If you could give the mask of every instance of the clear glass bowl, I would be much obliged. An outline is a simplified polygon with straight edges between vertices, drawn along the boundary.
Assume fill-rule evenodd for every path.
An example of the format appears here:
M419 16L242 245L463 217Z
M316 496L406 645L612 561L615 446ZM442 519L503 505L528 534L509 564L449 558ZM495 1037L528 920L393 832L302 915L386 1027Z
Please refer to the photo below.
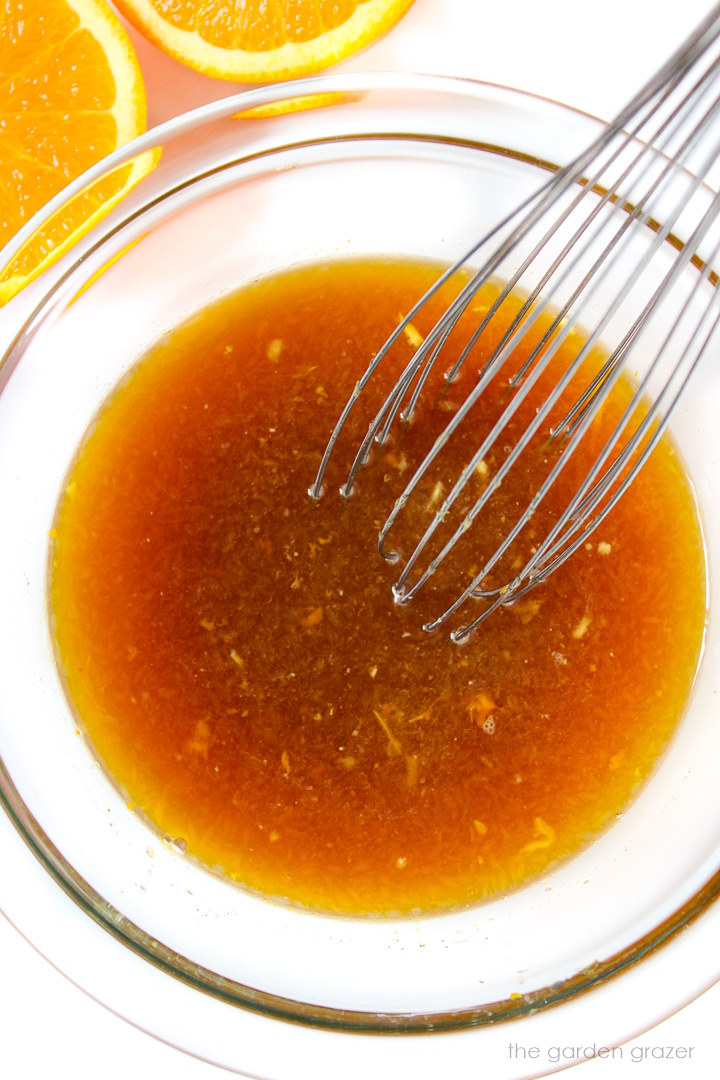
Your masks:
M355 255L405 255L449 262L589 141L599 122L546 101L476 82L382 75L321 78L253 91L180 117L119 152L50 205L48 214L88 181L138 154L161 150L155 169L59 263L0 313L0 332L8 343L0 368L0 595L0 760L0 800L24 841L67 895L93 919L72 923L68 939L95 943L98 957L107 953L107 933L130 950L111 950L103 976L85 967L74 975L114 1008L157 1034L215 1062L271 1074L279 1046L306 1047L309 1028L316 1028L310 1051L350 1076L394 1057L387 1040L361 1040L336 1042L336 1034L455 1033L454 1040L407 1040L401 1053L420 1076L476 1062L467 1039L482 1036L483 1053L507 1045L510 1032L546 1013L551 1030L554 1005L571 1004L648 957L711 906L720 887L716 763L720 758L720 641L712 619L693 699L671 747L636 801L611 829L575 858L509 896L462 911L419 918L365 920L324 916L264 900L205 872L132 814L79 735L55 668L46 593L48 531L70 459L99 405L149 344L214 298L266 273L309 261ZM720 433L716 420L720 374L705 366L692 383L672 427L696 487L709 552L712 613L717 602L713 563L720 549ZM714 963L653 1007L655 1020L719 974ZM289 97L314 107L273 115L268 106ZM36 220L2 253L9 258L38 225ZM502 1075L526 1075L504 1052ZM627 1019L605 1041L634 1032ZM280 1017L306 1027L266 1024Z

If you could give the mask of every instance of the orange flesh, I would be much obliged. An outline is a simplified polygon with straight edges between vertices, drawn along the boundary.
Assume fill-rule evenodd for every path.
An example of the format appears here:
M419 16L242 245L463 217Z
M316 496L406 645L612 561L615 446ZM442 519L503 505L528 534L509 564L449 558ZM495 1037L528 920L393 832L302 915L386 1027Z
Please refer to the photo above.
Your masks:
M50 197L82 171L117 146L117 122L111 111L118 95L113 72L99 42L80 23L79 15L67 4L54 3L44 19L36 12L23 19L21 12L8 19L8 41L0 33L0 98L3 116L0 125L0 157L7 173L0 194L0 248Z
M6 0L0 20L0 160L4 174L0 192L0 250L60 190L105 156L145 130L146 102L142 76L134 50L119 19L103 0ZM0 274L0 306L7 301L65 251L150 170L153 156L149 152L124 166L120 166L86 188L34 232Z
M269 14L267 0L247 0L240 11L224 3L198 6L196 2L178 3L165 0L152 0L152 5L162 18L179 29L197 32L206 41L221 48L260 51L275 49L288 42L310 41L327 31L332 30L346 22L358 6L357 0L315 0L309 4L306 0L281 0Z
M408 913L466 904L514 887L585 845L621 813L667 744L686 702L700 654L705 615L705 561L693 497L672 443L663 441L633 487L587 544L544 585L486 622L465 647L421 630L422 621L443 610L536 487L549 451L541 449L497 492L495 516L465 536L454 563L404 608L394 604L389 590L399 571L377 556L376 533L412 470L467 392L482 360L477 349L455 387L428 386L419 420L377 452L350 500L337 496L349 459L391 377L377 375L357 404L351 431L331 462L325 497L316 505L307 495L335 417L375 350L438 271L401 262L308 267L259 283L209 309L159 343L115 393L81 448L58 512L52 550L51 600L60 661L71 699L100 758L138 812L200 861L255 889L322 909L351 913ZM451 445L398 527L406 549L434 514L438 480L448 489L507 394L497 385L463 426L462 446ZM629 390L622 385L590 435L596 448ZM399 341L398 364L410 357L418 339L411 333ZM500 463L492 454L474 484L483 486ZM567 501L570 479L563 480L547 511ZM432 310L413 324L420 335L431 326ZM526 543L543 535L541 512ZM528 411L502 442L512 445ZM581 476L586 456L567 471Z

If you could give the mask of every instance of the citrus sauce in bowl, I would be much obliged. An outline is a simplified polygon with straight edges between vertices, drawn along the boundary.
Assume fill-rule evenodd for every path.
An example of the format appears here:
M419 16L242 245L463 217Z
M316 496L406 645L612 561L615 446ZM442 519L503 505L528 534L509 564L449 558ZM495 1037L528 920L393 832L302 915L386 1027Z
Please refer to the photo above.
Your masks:
M85 437L60 500L51 539L50 604L59 666L80 726L131 808L189 856L249 888L311 907L348 914L404 914L453 908L512 889L584 847L624 810L665 749L687 702L700 657L705 619L705 561L694 496L672 441L663 439L632 487L585 545L542 586L490 617L463 647L452 644L447 632L424 634L421 624L443 611L496 547L536 489L554 450L539 442L495 494L488 516L465 535L451 557L407 607L393 604L391 588L399 570L377 556L376 535L404 485L469 391L499 332L481 339L455 383L447 386L438 363L414 422L376 449L349 500L339 495L352 455L394 379L458 287L451 285L415 320L360 398L327 473L325 497L316 503L307 496L335 419L380 344L437 275L437 267L404 262L338 262L284 272L219 301L155 344L118 387ZM409 552L507 400L507 376L491 385L402 514L390 545ZM594 423L587 452L577 454L537 513L523 541L532 552L612 430L632 388L621 380ZM469 485L468 498L478 498L570 354L571 339ZM495 294L490 288L474 300L464 323L467 338ZM500 585L521 555L515 548L497 572Z

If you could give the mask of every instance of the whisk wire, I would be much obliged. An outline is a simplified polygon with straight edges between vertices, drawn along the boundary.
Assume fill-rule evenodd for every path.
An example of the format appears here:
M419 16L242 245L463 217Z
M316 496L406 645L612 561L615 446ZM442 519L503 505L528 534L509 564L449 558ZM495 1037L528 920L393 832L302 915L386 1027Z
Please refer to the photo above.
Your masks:
M707 178L720 156L720 141L711 137L720 113L720 56L711 52L720 34L720 5L579 157L559 170L440 276L395 328L358 383L332 433L311 492L316 499L321 493L328 462L353 406L393 346L436 294L475 258L485 253L422 341L383 400L353 460L343 491L348 496L375 443L385 443L399 414L405 424L411 420L433 368L451 345L451 335L482 287L506 277L445 374L451 384L507 302L522 288L524 295L477 374L477 380L397 498L378 536L378 549L387 560L400 557L386 542L399 516L444 449L529 335L535 334L523 360L507 382L506 404L467 462L407 558L393 589L397 603L408 603L429 580L486 507L528 448L549 427L545 441L560 448L537 490L491 554L448 608L424 627L430 631L446 623L469 598L485 602L481 614L451 634L461 642L494 611L519 599L551 574L584 543L626 491L659 440L680 397L720 324L718 293L712 267L720 251L720 239L712 240L710 256L698 256L720 215L720 195L708 200ZM651 357L633 395L573 496L511 580L491 586L487 579L498 569L581 444L652 319L666 305L691 260L700 268L690 294ZM470 478L518 416L561 348L565 350L583 315L598 308L589 330L483 490L468 508L459 503ZM617 318L630 303L636 305L627 330L560 420L549 421ZM677 249L671 265L643 301L646 272L669 250L669 240ZM679 340L686 312L710 284L712 295L685 342ZM451 524L449 536L423 568L419 564L442 525ZM632 252L640 228L650 238L639 255ZM696 223L690 223L696 201L705 207ZM637 406L660 379L651 402ZM460 505L462 519L452 527L451 514ZM519 262L509 275L502 268L514 257ZM677 229L689 236L683 245L674 239Z
M641 202L624 219L621 226L564 308L560 312L532 352L524 367L529 368L540 354L545 354L535 373L505 412L473 456L415 548L394 588L396 599L402 603L408 602L433 574L462 534L484 508L494 489L487 487L464 520L411 589L405 589L405 583L424 548L461 493L468 477L478 465L524 400L544 368L573 327L567 322L557 334L571 305L590 281L597 280L597 271L634 219L643 220ZM575 375L622 301L621 293L600 321L544 403L544 407L530 423L496 475L496 484L501 483L540 427ZM606 380L610 364L616 364L628 349L637 331L654 306L649 304L634 325L624 342L591 385L594 394L601 382ZM519 528L512 530L493 558L485 566L481 576L491 571L542 500L537 495L521 519ZM487 386L487 377L479 382L446 430L448 438L460 424ZM421 464L404 492L409 497L422 476L429 468L443 444L444 435ZM516 319L495 354L500 365L511 351L516 337L521 332ZM398 556L385 550L385 539L405 501L396 504L379 536L379 550L389 558ZM666 239L671 226L667 223L657 234L644 262L648 263L655 252ZM555 339L551 347L545 348L554 334ZM539 308L530 319L537 317L543 309ZM567 420L567 416L560 424L560 431ZM574 235L574 240L581 234L579 229ZM508 588L508 601L513 595ZM653 188L662 181L658 177ZM467 592L474 594L472 587Z
M677 51L635 99L579 157L553 175L542 187L461 256L419 300L391 334L362 377L339 417L325 451L315 482L310 490L311 497L319 499L326 469L338 438L359 396L393 345L433 295L473 258L477 252L510 226L524 211L529 210L526 218L479 271L475 273L420 348L415 364L408 366L397 389L383 404L357 454L343 490L346 495L350 494L359 468L363 465L386 417L392 422L400 409L401 393L436 344L435 357L446 336L482 284L491 278L502 262L520 242L552 202L556 191L566 189L568 185L581 180L586 166L626 125L639 109L664 89L666 98L713 39L708 40L717 17L713 18L709 15L682 49Z
M473 592L471 585L449 610L425 628L430 630L440 626L471 595L486 599L495 598L492 604L469 624L453 632L452 637L458 642L463 641L498 607L519 599L556 570L579 548L614 507L633 481L661 438L690 379L720 324L720 294L715 289L684 353L685 364L677 366L648 409L643 419L609 468L595 485L591 485L612 452L622 432L635 414L634 404L628 406L576 494L561 517L513 582L497 589ZM682 322L685 312L681 311L658 355L638 387L638 395L646 391L662 354ZM589 519L639 447L643 447L638 456L613 493L596 514ZM694 355L689 350L714 311L714 317ZM548 477L536 496L538 504L556 478L557 472ZM711 216L713 220L720 215L720 196L713 203ZM687 260L678 260L672 271L673 278L683 270ZM515 527L517 533L527 521L527 510ZM583 529L571 543L567 540L579 528ZM669 274L662 287L669 288L672 284ZM693 292L697 291L703 282L698 277ZM712 254L717 259L720 248L719 242ZM677 386L670 397L674 377L677 377ZM472 584L481 581L484 575L482 570ZM579 443L583 431L578 434L575 445ZM612 382L604 389L609 394Z

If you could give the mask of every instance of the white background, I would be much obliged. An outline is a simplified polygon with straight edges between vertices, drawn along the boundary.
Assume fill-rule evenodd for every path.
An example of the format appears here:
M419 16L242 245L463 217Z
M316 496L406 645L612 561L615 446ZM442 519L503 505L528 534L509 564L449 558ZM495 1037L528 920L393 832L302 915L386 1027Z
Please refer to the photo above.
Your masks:
M532 91L609 119L711 7L709 0L688 0L671 6L655 0L606 0L599 6L576 0L514 0L513 4L473 0L417 0L406 18L384 39L341 66L346 70L402 70L472 77ZM16 1080L71 1074L77 1080L99 1076L106 1080L143 1079L162 1072L178 1080L212 1080L228 1073L163 1045L115 1016L87 996L47 962L0 915L0 1075ZM622 1080L627 1077L702 1078L720 1076L720 1050L716 1031L720 1005L720 986L715 987L677 1014L618 1050L613 1057L580 1065L579 1080ZM148 89L150 126L239 88L188 72L133 34ZM693 1047L689 1060L664 1060L659 1057L664 1047ZM485 1078L480 1060L477 1075Z

